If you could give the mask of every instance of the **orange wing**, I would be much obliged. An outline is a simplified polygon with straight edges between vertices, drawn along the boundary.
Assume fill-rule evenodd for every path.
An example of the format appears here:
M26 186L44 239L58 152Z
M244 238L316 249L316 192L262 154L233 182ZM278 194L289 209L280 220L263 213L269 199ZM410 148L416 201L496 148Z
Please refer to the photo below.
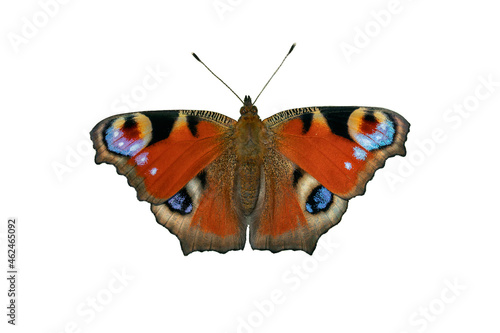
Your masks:
M264 174L265 191L262 210L259 216L250 226L250 242L253 249L269 250L273 252L284 250L302 250L308 253L312 254L321 235L339 222L347 207L347 201L335 195L327 190L316 180L274 149L270 148L265 159Z
M368 181L372 178L375 171L383 166L386 159L392 156L405 154L404 144L409 128L409 123L397 113L385 109L357 107L314 107L283 111L263 121L270 131L271 141L265 161L265 192L264 207L259 219L251 225L250 241L253 248L270 250L274 252L286 249L297 249L312 253L320 236L339 221L347 208L347 200L364 192Z
M404 146L409 128L409 123L400 115L387 109L363 107L314 107L308 108L283 111L264 121L275 135L275 143L278 150L289 159L311 175L332 192L345 199L349 199L353 197L364 193L367 182L372 178L375 171L383 166L388 158L395 155L405 155L406 151Z
M197 250L213 249L220 252L243 248L245 241L245 225L240 222L235 213L231 195L233 179L226 174L235 168L231 137L235 121L218 113L206 111L182 111L151 111L118 115L103 120L92 130L91 135L96 151L96 163L107 163L115 165L118 173L126 176L130 185L137 189L138 199L150 202L157 221L179 237L184 254Z
M194 251L212 250L224 253L230 250L243 249L245 245L247 224L240 220L236 210L237 206L234 201L234 180L235 164L233 151L231 147L220 156L193 179L180 191L164 203L157 205L151 205L152 211L155 215L158 222L167 228L179 238L183 252L186 255Z

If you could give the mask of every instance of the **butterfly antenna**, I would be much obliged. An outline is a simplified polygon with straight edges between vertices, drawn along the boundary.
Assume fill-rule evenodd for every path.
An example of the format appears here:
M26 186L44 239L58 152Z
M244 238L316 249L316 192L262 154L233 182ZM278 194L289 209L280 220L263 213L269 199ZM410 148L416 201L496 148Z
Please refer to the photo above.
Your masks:
M260 92L257 96L253 103L255 104L257 100L260 96L271 80L280 68L286 59L290 54L292 52L296 45L296 43L294 43L278 67L267 82L264 86Z
M243 104L244 104L243 100L232 90L229 86L212 71L207 65L206 66L202 60L193 52L192 54L194 58L198 61L212 74L226 86L241 102Z

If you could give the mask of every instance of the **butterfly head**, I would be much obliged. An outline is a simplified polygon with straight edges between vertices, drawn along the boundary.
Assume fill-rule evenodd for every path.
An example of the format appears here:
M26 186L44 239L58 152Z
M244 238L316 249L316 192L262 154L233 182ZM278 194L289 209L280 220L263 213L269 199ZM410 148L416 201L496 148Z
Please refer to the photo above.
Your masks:
M244 99L244 103L240 110L241 115L256 115L257 113L257 109L254 104L253 104L250 96L249 95L245 95Z

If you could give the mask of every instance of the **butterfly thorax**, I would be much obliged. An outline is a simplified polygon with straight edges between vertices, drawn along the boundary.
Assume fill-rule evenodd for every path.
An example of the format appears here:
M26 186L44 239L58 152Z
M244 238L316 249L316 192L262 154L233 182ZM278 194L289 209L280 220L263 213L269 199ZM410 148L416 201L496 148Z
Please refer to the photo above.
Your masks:
M255 210L259 196L260 191L263 160L265 149L265 144L268 140L266 128L257 114L257 109L252 105L253 112L243 112L245 105L242 109L242 114L235 127L235 138L237 161L237 191L238 199L242 212L245 216L249 216Z

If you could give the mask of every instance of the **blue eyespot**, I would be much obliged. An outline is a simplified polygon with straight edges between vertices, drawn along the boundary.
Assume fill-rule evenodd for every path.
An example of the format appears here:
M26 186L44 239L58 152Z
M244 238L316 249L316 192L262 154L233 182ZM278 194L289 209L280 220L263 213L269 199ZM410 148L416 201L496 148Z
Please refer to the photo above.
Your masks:
M395 131L394 125L392 121L387 119L383 122L378 124L374 133L368 134L364 134L360 133L355 136L355 141L359 144L365 149L369 151L383 147L389 145L393 142Z
M183 188L177 193L169 199L168 199L166 203L170 210L178 213L184 215L191 213L193 209L193 203L191 198L185 188Z
M306 203L306 209L309 213L314 214L324 211L328 210L333 201L333 194L323 186L321 185L314 189L308 197Z
M131 138L127 138L124 134L122 130L116 129L111 126L106 131L105 138L108 149L113 152L123 155L128 156L133 156L146 146L145 140L137 138L133 139Z
M120 116L109 123L103 134L108 150L121 155L130 156L134 156L140 152L144 148L148 145L152 138L152 127L151 122L148 117L139 113L131 115Z

